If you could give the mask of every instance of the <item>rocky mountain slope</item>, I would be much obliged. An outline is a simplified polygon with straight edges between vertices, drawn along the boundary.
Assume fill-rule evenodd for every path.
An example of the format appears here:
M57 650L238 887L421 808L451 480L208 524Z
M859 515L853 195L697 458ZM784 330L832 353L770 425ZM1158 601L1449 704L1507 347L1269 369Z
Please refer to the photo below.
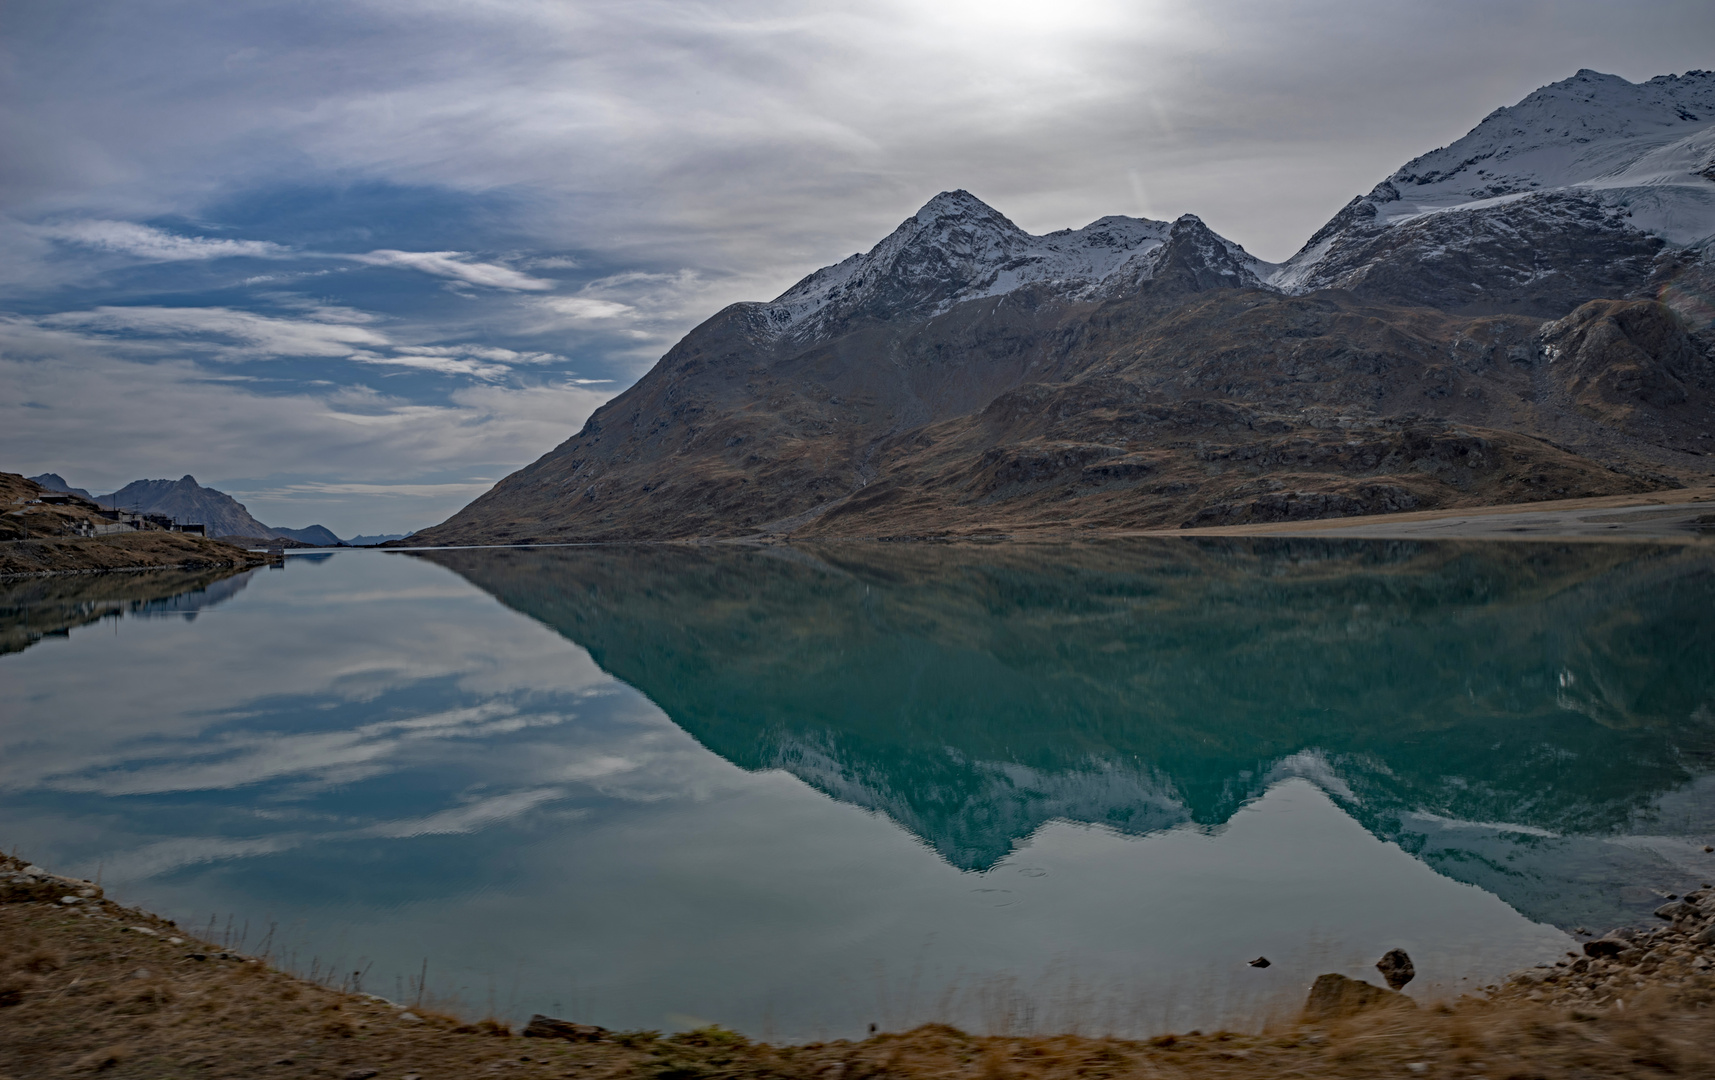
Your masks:
M242 504L223 492L200 485L188 474L178 480L139 480L97 500L104 506L172 516L180 522L205 524L208 536L237 537L261 540L282 538L318 546L332 546L341 542L337 536L319 524L303 529L288 529L267 526L252 516Z
M963 190L938 195L869 252L814 273L770 303L734 304L692 331L634 386L594 414L581 432L412 543L446 544L767 534L893 536L1220 524L1617 493L1708 481L1715 475L1715 264L1715 74L1696 72L1639 83L1583 71L1492 115L1458 143L1418 158L1339 213L1286 265L1263 264L1189 214L1171 223L1116 217L1036 238Z

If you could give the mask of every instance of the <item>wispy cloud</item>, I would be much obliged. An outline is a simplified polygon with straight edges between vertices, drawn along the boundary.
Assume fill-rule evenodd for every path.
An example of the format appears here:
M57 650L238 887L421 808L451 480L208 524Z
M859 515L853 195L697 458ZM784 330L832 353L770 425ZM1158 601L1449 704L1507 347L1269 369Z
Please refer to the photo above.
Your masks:
M492 381L506 377L517 366L563 363L566 357L545 351L524 351L477 344L402 345L372 325L378 319L369 313L333 305L317 305L294 317L269 316L224 307L182 308L105 306L88 311L64 312L38 318L35 325L112 343L123 348L145 340L176 351L228 362L278 358L337 357L368 365L422 370Z
M512 291L544 291L554 289L556 281L532 276L499 263L482 261L470 253L457 251L416 251L380 249L364 253L343 253L296 249L268 241L185 235L131 221L85 219L39 225L34 231L51 239L91 249L121 254L149 262L170 262L241 257L255 258L342 259L369 266L408 269L473 286ZM549 269L576 265L563 257L531 260L533 266ZM296 275L259 275L246 279L246 285L286 279Z
M541 305L546 310L566 317L570 322L590 322L617 319L631 314L636 310L629 305L615 301L579 296L547 298Z
M555 281L533 277L503 265L477 261L464 253L454 251L418 252L383 249L365 253L339 256L367 265L405 268L456 281L495 289L540 291L555 288Z
M234 257L279 258L295 255L291 248L265 241L185 236L133 222L109 220L78 220L41 226L39 231L51 238L94 249L125 254L149 261L205 260Z
M266 357L344 357L369 347L386 347L393 344L386 335L363 324L372 318L349 309L323 308L304 318L281 318L223 307L180 308L103 306L89 311L64 312L43 317L36 322L45 327L111 334L190 338L206 344L208 352L217 359L238 360Z

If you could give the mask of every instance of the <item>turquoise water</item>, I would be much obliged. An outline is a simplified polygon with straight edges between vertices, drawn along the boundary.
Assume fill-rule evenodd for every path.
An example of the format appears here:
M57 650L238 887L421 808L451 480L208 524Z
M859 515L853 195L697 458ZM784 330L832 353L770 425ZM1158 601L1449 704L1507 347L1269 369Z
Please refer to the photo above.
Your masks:
M1659 900L1715 873L1715 560L1705 549L1590 545L1174 540L1076 545L560 548L314 554L218 583L156 574L0 587L0 843L179 920L377 994L414 999L424 969L429 996L517 1018L539 1010L611 1027L673 1029L714 1021L763 1037L806 1040L945 1019L975 1029L1145 1032L1232 1022L1291 1004L1321 970L1361 975L1386 948L1405 946L1418 964L1417 995L1457 992L1574 947L1586 932L1644 919Z

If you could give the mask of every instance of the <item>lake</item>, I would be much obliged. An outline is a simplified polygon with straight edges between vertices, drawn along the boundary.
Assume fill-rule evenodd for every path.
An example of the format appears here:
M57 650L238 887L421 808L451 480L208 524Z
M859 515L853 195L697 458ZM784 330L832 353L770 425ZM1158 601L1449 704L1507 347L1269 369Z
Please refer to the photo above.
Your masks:
M0 585L0 845L241 949L363 991L518 1019L539 1011L614 1028L675 1030L713 1022L778 1041L846 1037L940 1019L976 1030L1142 1033L1244 1024L1293 1007L1320 971L1366 977L1383 951L1403 946L1417 963L1416 996L1455 994L1556 956L1715 875L1715 612L1715 552L1696 546L1173 539L1079 544L686 546L316 552L228 579L177 572L40 579Z

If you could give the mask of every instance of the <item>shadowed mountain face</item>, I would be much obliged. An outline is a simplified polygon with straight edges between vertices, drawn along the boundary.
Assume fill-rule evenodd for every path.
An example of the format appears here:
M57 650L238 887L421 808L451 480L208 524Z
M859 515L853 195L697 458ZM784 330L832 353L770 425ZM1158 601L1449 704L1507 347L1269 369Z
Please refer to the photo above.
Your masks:
M1715 558L1699 550L1592 546L1160 541L1056 547L835 546L754 551L630 549L451 551L422 553L581 645L606 669L644 692L709 749L748 769L784 768L836 798L886 813L960 868L987 868L1048 819L1070 819L1139 834L1179 825L1217 827L1277 779L1299 775L1320 784L1376 835L1397 841L1445 873L1492 890L1531 916L1567 926L1614 923L1695 872L1630 841L1669 800L1680 832L1715 825L1715 803L1699 781L1715 769Z

